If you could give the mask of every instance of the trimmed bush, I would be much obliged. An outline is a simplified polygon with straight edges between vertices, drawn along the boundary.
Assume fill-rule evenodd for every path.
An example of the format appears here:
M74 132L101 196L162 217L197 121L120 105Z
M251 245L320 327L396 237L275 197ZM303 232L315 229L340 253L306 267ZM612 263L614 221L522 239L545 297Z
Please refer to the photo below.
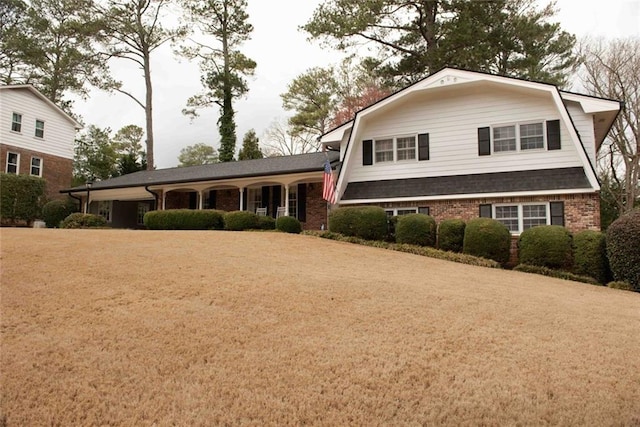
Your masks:
M611 270L616 281L626 281L632 286L634 290L640 292L640 209L636 209L631 212L622 216L613 222L608 228L606 234L606 240L607 254Z
M258 228L264 230L274 230L276 227L276 220L270 216L266 216L262 215L258 217Z
M462 219L448 219L443 221L439 224L438 231L438 248L443 251L462 252L463 249L464 233L466 225Z
M60 199L47 202L42 209L42 218L48 228L55 228L60 226L60 222L75 211L75 206L70 200L58 200Z
M623 281L614 281L607 283L607 287L614 289L625 290L630 291L634 291L633 287L627 282Z
M595 279L589 276L579 275L564 271L560 270L551 269L546 267L529 265L525 264L519 264L512 270L522 272L538 274L546 276L553 277L561 279L575 281L595 285L601 285Z
M574 235L573 241L574 251L574 273L581 275L586 275L592 277L602 284L606 284L611 278L610 271L606 254L606 238L604 234L600 232L591 230L585 230Z
M41 216L41 210L45 192L45 180L39 177L24 175L0 173L0 218L3 222L24 221L29 223Z
M544 225L530 228L522 232L518 240L518 253L519 263L556 269L571 270L573 263L572 234L564 227L556 225Z
M224 229L234 231L241 231L251 229L259 229L259 221L258 217L255 213L247 211L232 211L228 212L224 215Z
M364 206L362 207L345 207L339 208L331 212L329 216L329 230L338 233L348 236L354 236L369 240L381 240L385 239L388 229L386 212L381 207Z
M145 214L143 221L147 229L154 230L202 230L215 229L220 230L224 228L223 216L224 212L216 210L169 209L171 210L162 210L150 211Z
M424 214L416 213L414 214L403 215L398 218L396 229L396 242L402 244L409 244L423 246L435 247L436 239L436 223L433 217Z
M284 216L276 219L276 229L288 233L299 234L302 230L301 222L294 217L288 216Z
M511 234L505 225L496 220L489 218L475 218L467 222L465 229L463 244L463 253L485 258L504 264L509 260L511 240Z
M106 219L101 216L93 214L73 213L65 218L60 224L60 228L67 229L92 228L101 228L106 227L107 223Z

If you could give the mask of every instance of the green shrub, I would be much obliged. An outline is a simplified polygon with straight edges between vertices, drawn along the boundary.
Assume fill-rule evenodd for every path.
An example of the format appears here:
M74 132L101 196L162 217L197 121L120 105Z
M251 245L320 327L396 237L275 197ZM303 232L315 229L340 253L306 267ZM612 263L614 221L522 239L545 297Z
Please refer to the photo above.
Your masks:
M489 218L475 218L467 222L465 229L463 244L463 253L494 260L504 265L509 260L511 240L511 234L505 225L496 220Z
M241 231L251 229L259 229L259 221L258 217L255 213L248 211L233 211L227 212L224 216L224 230Z
M463 249L464 233L466 225L462 219L448 219L443 221L439 224L438 231L438 248L445 251L458 252L456 253L462 252Z
M24 221L29 223L41 216L41 210L45 192L45 181L43 178L26 175L0 173L0 218L3 222Z
M302 230L301 222L294 217L288 216L284 216L276 219L276 229L288 233L299 234Z
M106 219L101 216L93 214L73 213L65 218L60 224L60 228L68 229L89 228L99 228L106 227L107 223Z
M574 271L576 274L585 275L592 277L602 284L607 283L611 278L610 271L606 254L606 238L604 234L598 231L586 230L575 234L573 239L574 253Z
M224 227L223 216L224 212L216 210L169 209L165 210L150 211L145 214L143 221L147 229L154 230L202 230L215 229L220 230Z
M262 216L258 216L258 228L264 230L274 230L276 227L276 221L273 217L269 216L261 215Z
M631 291L634 291L634 288L628 282L624 281L614 281L607 283L607 287L615 289Z
M545 267L525 264L519 264L512 270L517 271L531 273L568 280L591 284L596 285L601 285L595 279L589 276L579 275L564 271L560 270L557 270Z
M626 281L632 286L634 290L640 292L640 209L636 209L631 212L622 216L613 222L608 228L606 234L606 240L607 254L612 273L616 281Z
M60 222L72 213L74 213L76 206L69 200L58 200L60 199L47 202L42 209L42 218L48 228L55 228L60 226Z
M558 269L570 270L573 264L572 236L570 232L564 227L556 225L544 225L530 228L522 232L518 240L518 253L519 263Z
M396 228L396 242L402 244L410 244L414 245L435 247L436 239L436 223L433 217L424 214L416 213L400 216Z
M348 236L354 236L369 240L384 240L388 232L387 217L385 210L379 207L363 206L361 207L345 207L339 208L331 212L329 216L329 230Z

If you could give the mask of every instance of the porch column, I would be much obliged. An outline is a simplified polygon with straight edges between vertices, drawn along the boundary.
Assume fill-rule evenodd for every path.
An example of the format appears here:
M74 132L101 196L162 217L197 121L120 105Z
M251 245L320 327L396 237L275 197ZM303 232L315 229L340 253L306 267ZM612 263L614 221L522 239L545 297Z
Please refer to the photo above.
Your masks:
M245 187L243 187L239 188L240 201L239 204L239 210L242 211L244 210L244 206L243 198L244 200L243 194L245 189L243 188Z
M286 184L285 187L285 205L284 203L285 209L285 216L289 216L289 184Z
M164 190L162 190L162 197L161 206L162 210L166 210L166 191Z
M199 198L198 208L199 210L203 210L203 191L201 190L199 191L198 192L198 200Z

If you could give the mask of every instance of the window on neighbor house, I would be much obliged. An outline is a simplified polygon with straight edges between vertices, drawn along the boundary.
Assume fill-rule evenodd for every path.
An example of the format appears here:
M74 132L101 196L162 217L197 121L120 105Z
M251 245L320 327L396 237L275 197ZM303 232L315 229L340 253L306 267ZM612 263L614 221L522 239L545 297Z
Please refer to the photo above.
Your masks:
M21 132L21 129L22 115L16 112L12 113L12 119L11 130L15 132Z
M245 191L248 191L247 198L247 211L255 213L257 208L262 207L262 188L250 188Z
M397 161L408 160L414 160L416 157L416 140L414 136L409 137L401 137L396 139L397 150Z
M494 218L505 225L513 233L519 233L535 226L550 224L548 204L519 204L515 205L498 205L494 207Z
M393 209L386 209L385 212L386 213L388 217L397 216L399 216L411 214L418 213L418 208L397 208Z
M544 149L544 125L541 121L536 123L531 123L505 126L493 127L493 150L495 153L517 151L518 149L522 151L527 150L540 149Z
M35 127L35 137L40 138L44 138L44 121L40 120L36 120Z
M111 222L112 205L112 201L99 201L98 204L98 215L102 216L107 222Z
M144 223L144 216L150 209L150 204L148 203L144 203L140 202L137 206L137 224L139 225L143 225Z
M416 136L409 136L407 137L398 137L381 139L375 140L375 162L378 163L399 161L412 160L416 159Z
M31 175L41 177L42 175L42 158L32 157L31 160L30 173Z
M393 139L381 139L375 141L375 159L376 163L389 162L393 162L394 158L394 151L393 146L394 144Z
M298 198L297 193L297 185L294 185L289 187L289 191L288 202L289 210L288 215L297 218L297 202Z
M17 174L19 171L19 154L10 152L7 152L6 170L6 174L7 173Z

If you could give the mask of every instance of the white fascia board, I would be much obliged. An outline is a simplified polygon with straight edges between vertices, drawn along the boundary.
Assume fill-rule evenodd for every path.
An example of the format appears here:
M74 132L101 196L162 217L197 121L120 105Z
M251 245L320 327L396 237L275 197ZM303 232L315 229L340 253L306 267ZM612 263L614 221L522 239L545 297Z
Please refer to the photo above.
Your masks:
M620 110L620 102L612 100L597 98L590 96L560 91L562 99L579 103L585 113L590 114L606 112L616 112Z
M594 189L573 189L551 190L540 192L518 192L496 193L484 193L464 194L450 195L428 196L420 196L396 198L373 199L339 200L336 204L343 205L368 204L373 203L385 203L429 201L451 200L470 199L478 199L514 197L548 196L566 194L584 194L595 193Z
M341 142L344 136L345 132L351 129L353 125L353 121L350 121L332 130L325 134L320 137L320 142L323 144L331 142Z

